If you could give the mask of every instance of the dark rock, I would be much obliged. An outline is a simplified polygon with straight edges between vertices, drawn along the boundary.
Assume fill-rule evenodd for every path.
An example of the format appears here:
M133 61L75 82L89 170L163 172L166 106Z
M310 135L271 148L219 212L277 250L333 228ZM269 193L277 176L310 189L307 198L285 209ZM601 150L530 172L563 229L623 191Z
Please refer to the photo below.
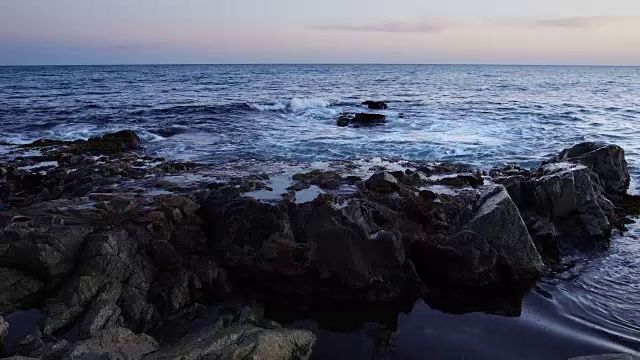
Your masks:
M65 359L71 360L108 359L116 359L129 360L140 359L145 355L157 350L159 347L158 343L151 337L145 334L136 335L129 329L116 327L109 329L100 331L94 334L91 338L79 341L71 345L63 357Z
M441 244L421 244L421 250L414 252L412 258L422 279L437 286L465 289L531 280L539 276L544 266L517 208L503 187L499 186L487 191L486 195L480 199L480 204L474 215L460 231Z
M36 278L12 269L0 268L0 313L4 314L21 307L21 305L30 303L37 299L44 288L44 283Z
M398 181L395 177L390 174L386 172L382 172L372 175L365 183L367 188L370 190L383 193L388 193L397 191L400 187Z
M111 325L115 325L114 323L120 315L121 311L116 303L121 293L121 286L118 282L109 286L107 290L99 294L96 300L94 300L89 309L84 315L82 320L80 321L78 329L80 336L89 336Z
M468 186L475 187L480 186L484 184L484 180L479 172L474 174L459 174L455 176L448 176L438 180L437 183L448 186L457 187L461 187Z
M338 118L337 122L337 126L344 127L348 126L351 122L353 117L349 115L342 115Z
M385 102L379 101L373 101L369 100L362 103L362 105L364 105L368 106L369 109L378 110L384 110L388 108L387 104Z
M386 116L381 114L359 113L354 116L351 123L357 126L362 126L377 125L381 124L386 123Z
M608 240L611 234L611 226L597 199L597 195L593 187L589 171L586 166L567 163L553 163L542 166L538 171L541 176L535 179L533 183L533 207L542 215L547 215L553 222L573 215L577 216L578 222L582 225L578 232L583 234L588 238L594 238L604 242Z
M1 354L3 349L4 343L4 338L8 335L9 331L9 323L5 321L3 317L1 315L0 317L0 352Z
M330 171L314 170L307 173L296 174L291 178L295 181L298 181L307 186L311 185L315 185L321 188L327 189L331 190L339 187L342 179L341 175L335 171Z
M307 359L310 355L316 337L309 330L284 329L279 324L265 321L261 309L249 306L235 311L229 311L232 309L217 309L218 316L213 323L199 330L187 335L176 343L144 357L145 360L177 359L262 359Z
M616 145L609 145L602 143L586 142L574 146L561 152L546 163L566 161L583 164L596 174L602 182L606 192L615 195L623 195L627 192L630 182L630 177L623 149Z
M139 149L141 145L141 141L139 137L135 132L128 130L124 130L114 133L109 133L102 136L102 140L117 143L119 144L122 151L127 151Z

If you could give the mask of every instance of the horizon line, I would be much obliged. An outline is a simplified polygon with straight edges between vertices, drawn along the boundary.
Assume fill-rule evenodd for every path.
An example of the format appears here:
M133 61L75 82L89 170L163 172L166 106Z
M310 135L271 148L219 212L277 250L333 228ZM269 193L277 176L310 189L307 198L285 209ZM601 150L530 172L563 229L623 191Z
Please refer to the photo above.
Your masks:
M113 63L79 64L66 63L54 64L0 64L0 67L44 67L67 66L204 66L208 65L213 66L245 66L268 65L334 65L338 66L343 65L362 65L385 66L393 65L396 66L508 66L549 67L553 66L562 67L640 67L640 64L633 65L625 64L592 64L584 63L580 64L558 63L462 63L439 63L435 62L431 63L427 62L423 63L393 63L373 62L369 63L365 62L319 62L315 63L299 62L219 62L213 62L209 63L205 62L196 62L190 63L186 62L184 63Z

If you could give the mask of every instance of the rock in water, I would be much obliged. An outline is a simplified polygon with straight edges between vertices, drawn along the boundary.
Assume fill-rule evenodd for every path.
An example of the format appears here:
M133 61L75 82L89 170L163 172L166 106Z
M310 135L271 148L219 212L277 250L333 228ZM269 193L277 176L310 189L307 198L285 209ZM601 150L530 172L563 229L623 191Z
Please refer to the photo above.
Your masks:
M122 151L127 151L139 149L141 145L141 141L138 135L134 132L130 130L124 130L114 133L109 133L102 136L102 140L112 142L119 143Z
M381 114L359 113L355 115L352 121L353 124L364 126L367 125L373 125L386 123L386 116Z
M359 113L354 116L346 115L340 116L336 123L338 126L343 127L347 126L351 124L358 127L363 126L369 126L378 125L386 123L386 116L381 114Z
M379 101L373 101L369 100L362 103L362 105L364 105L368 106L369 109L378 110L384 110L388 108L387 104L385 102Z
M533 198L534 206L540 214L547 216L551 221L561 220L576 214L582 226L582 232L589 238L595 238L605 242L611 235L611 226L597 199L587 167L570 163L553 163L542 166L538 172L541 176L533 180Z
M348 115L342 115L338 118L337 122L337 126L341 127L345 127L349 125L350 124L352 120L352 116Z
M598 176L602 182L607 193L618 195L625 195L630 185L630 177L623 149L617 145L591 142L585 142L564 150L546 163L567 161L582 164L586 166Z
M517 208L503 186L497 186L490 189L483 189L487 194L480 199L480 204L472 218L459 231L442 244L428 245L421 252L420 258L413 257L422 278L427 282L448 288L455 288L462 290L530 280L539 276L544 266Z

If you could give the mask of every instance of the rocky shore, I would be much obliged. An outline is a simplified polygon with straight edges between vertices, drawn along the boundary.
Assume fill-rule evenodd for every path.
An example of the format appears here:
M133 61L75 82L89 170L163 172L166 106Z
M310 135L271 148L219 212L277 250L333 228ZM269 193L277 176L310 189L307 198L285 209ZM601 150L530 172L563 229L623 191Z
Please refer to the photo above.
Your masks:
M582 143L562 151L536 169L523 169L513 163L484 171L462 164L375 159L321 164L240 162L220 165L175 162L145 155L137 135L128 130L85 141L66 142L42 140L23 146L3 145L0 167L0 339L5 355L45 359L306 359L312 354L315 337L311 331L283 326L278 321L344 309L359 321L393 322L398 313L421 297L432 306L453 312L478 310L518 316L521 297L541 275L567 267L566 255L606 248L614 230L623 230L628 216L638 213L639 199L627 194L630 180L623 149L614 145Z

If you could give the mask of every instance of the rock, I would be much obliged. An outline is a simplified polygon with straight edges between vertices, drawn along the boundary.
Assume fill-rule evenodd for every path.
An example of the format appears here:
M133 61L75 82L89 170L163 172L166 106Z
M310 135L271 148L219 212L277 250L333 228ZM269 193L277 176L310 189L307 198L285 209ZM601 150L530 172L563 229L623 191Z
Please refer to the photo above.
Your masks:
M570 360L640 360L640 356L636 356L628 354L608 354L604 355L597 355L591 356L577 357L569 359Z
M564 150L554 157L546 162L548 163L557 162L570 162L583 164L596 174L602 182L606 192L615 195L623 195L627 192L630 182L630 178L623 148L616 145L608 145L603 143L589 142L585 142Z
M159 347L158 343L151 337L145 334L136 335L129 329L116 327L95 333L91 338L79 341L70 346L63 358L69 360L85 360L101 358L108 359L116 359L129 360L140 359L145 355L157 350Z
M505 188L500 185L489 189L482 189L486 193L480 200L480 204L472 218L459 231L443 243L430 245L425 244L412 258L422 279L428 282L442 287L458 289L458 290L533 280L540 275L544 266L517 208L509 196Z
M21 356L12 356L10 357L2 358L2 360L41 360L40 358L36 358Z
M455 176L450 176L444 177L437 181L438 184L455 187L461 187L468 186L475 187L480 186L484 184L484 180L479 172L472 174L459 174Z
M340 127L344 127L348 126L351 122L353 117L349 115L341 115L338 119L336 124Z
M45 280L53 281L68 274L73 268L75 260L79 254L86 235L92 231L92 227L84 225L74 226L53 223L51 218L41 217L35 221L25 222L15 222L8 225L4 230L0 243L6 244L5 252L0 253L0 262L5 266L13 268Z
M122 151L127 151L139 149L141 145L141 141L138 135L134 132L130 130L124 130L114 133L109 133L102 136L102 140L117 143L119 144Z
M235 325L221 329L217 323L194 334L188 335L174 345L164 348L157 352L145 356L144 360L180 359L185 360L212 359L271 359L275 360L308 359L315 341L315 337L311 331L291 329L265 329L246 324Z
M44 283L36 278L12 269L0 268L0 313L4 314L19 308L21 304L30 302L40 295L44 287Z
M359 113L354 116L355 117L351 120L351 124L358 126L365 126L378 125L386 123L386 116L381 114Z
M340 209L335 204L335 198L329 195L321 195L312 202L299 205L286 203L275 206L247 198L224 200L213 197L203 206L205 223L217 253L222 254L221 265L228 270L232 280L253 292L267 291L273 296L293 293L308 297L310 301L358 301L383 302L402 297L412 283L414 274L407 269L401 235L394 232L384 232L371 236L381 228L373 225L372 215L357 202L351 202L346 208Z
M1 315L0 317L0 354L2 351L4 338L8 335L9 331L9 323L5 321L3 317Z
M397 178L386 172L382 172L372 175L365 183L366 187L370 190L383 193L388 193L397 191L400 187Z
M122 312L116 303L121 293L121 285L118 283L114 283L105 291L99 294L96 300L91 305L88 310L84 315L82 320L80 321L78 329L80 336L89 336L106 327L113 324Z
M313 170L313 171L306 173L297 174L293 175L292 180L300 182L306 186L315 185L321 188L332 190L339 187L342 179L341 175L335 171L331 171Z
M542 215L548 215L551 220L555 221L576 215L583 231L579 231L589 238L594 238L603 242L608 240L611 234L611 226L605 214L597 201L597 195L592 185L592 181L587 166L566 163L553 163L542 166L538 171L541 176L533 180L533 207Z
M362 103L362 105L364 105L368 106L369 109L378 110L383 110L388 108L387 104L385 102L379 101L373 101L369 100Z

